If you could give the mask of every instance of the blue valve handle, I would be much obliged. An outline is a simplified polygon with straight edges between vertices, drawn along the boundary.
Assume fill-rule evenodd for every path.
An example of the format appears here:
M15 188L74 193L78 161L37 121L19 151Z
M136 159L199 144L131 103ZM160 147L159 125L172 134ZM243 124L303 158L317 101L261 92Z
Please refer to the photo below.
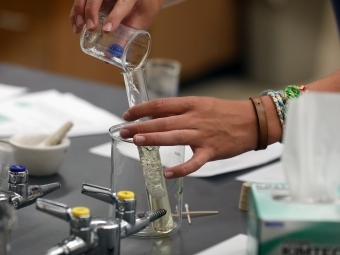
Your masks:
M9 168L10 171L13 172L24 172L26 171L26 167L22 165L11 165Z

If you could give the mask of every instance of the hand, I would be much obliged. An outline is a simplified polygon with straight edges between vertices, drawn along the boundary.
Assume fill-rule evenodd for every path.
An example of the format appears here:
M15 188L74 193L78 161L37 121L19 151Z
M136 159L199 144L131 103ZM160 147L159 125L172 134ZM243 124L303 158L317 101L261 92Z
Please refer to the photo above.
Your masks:
M141 104L135 106L129 109L123 114L123 118L127 121L132 121L149 115L153 119L143 122L126 126L121 130L120 135L124 138L133 138L134 143L138 146L152 145L157 146L186 145L190 145L193 152L192 158L183 164L167 169L164 174L166 178L173 178L185 176L197 170L209 161L229 158L254 149L257 147L258 132L257 127L256 113L250 100L235 101L218 99L207 97L179 97L175 98L167 98L157 99Z
M73 32L77 34L81 32L85 24L88 30L93 31L98 27L98 11L108 15L108 17L103 26L103 32L109 33L116 29L120 23L122 23L128 26L138 29L147 29L156 17L162 5L164 0L75 0L71 10L70 19Z

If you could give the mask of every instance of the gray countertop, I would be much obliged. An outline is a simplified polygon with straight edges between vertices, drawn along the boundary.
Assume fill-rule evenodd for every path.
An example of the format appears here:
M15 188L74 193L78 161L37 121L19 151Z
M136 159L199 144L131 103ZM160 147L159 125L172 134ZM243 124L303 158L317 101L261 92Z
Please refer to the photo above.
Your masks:
M122 240L121 251L122 255L154 254L171 255L179 254L184 255L194 254L240 233L246 234L246 213L238 209L238 203L242 183L235 180L236 176L248 172L254 169L245 170L229 173L207 178L184 177L184 202L189 204L191 210L218 210L220 214L205 216L192 216L192 225L189 225L184 217L180 231L171 236L159 239L142 239L131 237ZM86 206L90 208L92 216L106 216L108 207L104 203L83 195L80 193L82 183L91 183L102 186L109 187L110 166L110 159L89 153L89 148L110 141L110 136L106 134L71 138L71 146L62 167L56 175L42 178L36 178L30 177L29 184L44 184L57 181L61 183L61 189L50 194L45 198L66 204L71 207L76 206ZM63 92L70 92L100 107L120 116L128 106L126 93L123 88L54 74L0 63L0 83L28 87L29 92L45 90L53 88ZM36 210L34 205L18 210L18 226L12 235L12 255L31 255L44 254L48 249L68 236L69 230L68 223Z

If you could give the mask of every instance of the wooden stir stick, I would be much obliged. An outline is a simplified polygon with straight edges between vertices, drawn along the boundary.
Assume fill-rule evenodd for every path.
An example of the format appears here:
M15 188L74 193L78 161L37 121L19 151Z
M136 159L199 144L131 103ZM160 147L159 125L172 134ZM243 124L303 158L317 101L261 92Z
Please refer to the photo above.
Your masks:
M188 222L191 226L191 220L189 210L188 204L186 202L185 207L185 208L187 215Z

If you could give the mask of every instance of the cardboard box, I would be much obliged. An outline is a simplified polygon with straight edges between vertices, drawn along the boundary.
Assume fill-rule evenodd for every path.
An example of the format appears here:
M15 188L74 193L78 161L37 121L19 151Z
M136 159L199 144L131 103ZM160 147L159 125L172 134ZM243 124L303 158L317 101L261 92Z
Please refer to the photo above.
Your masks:
M330 255L340 254L340 203L318 204L314 204L300 203L289 201L287 186L284 184L264 184L254 183L251 187L248 208L248 234L249 238L248 245L248 254L251 255L287 255L314 255Z

